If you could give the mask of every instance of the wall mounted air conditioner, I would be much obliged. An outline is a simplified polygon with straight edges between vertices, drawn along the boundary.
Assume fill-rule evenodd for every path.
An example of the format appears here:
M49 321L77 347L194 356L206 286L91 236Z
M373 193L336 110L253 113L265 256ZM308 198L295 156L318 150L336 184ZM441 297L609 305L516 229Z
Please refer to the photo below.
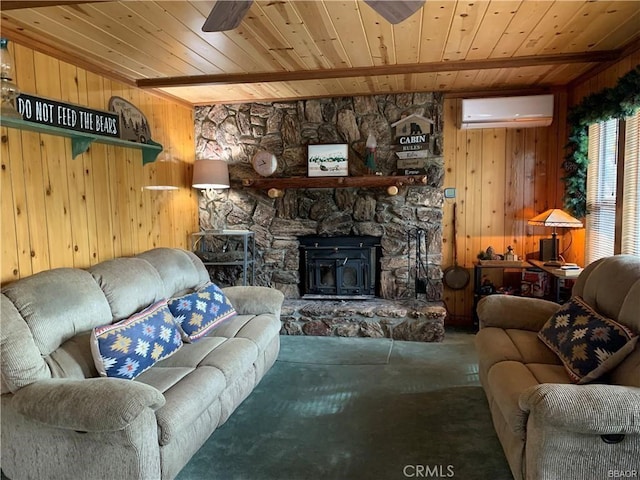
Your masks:
M549 126L553 119L553 105L554 99L552 94L544 95L518 96L510 97L462 99L460 129L495 128L503 127L510 128L519 128Z

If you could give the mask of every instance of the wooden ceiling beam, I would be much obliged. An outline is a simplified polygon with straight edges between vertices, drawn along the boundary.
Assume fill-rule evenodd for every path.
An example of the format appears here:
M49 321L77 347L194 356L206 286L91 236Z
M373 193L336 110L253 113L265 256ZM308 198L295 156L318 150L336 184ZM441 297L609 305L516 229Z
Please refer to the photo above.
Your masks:
M569 82L567 86L571 89L573 89L577 86L604 71L620 60L635 53L635 52L640 51L640 34L634 40L630 42L621 49L619 57L609 62L603 62L596 65L583 74Z
M22 1L2 0L0 6L1 10L5 11L29 8L47 7L54 6L62 6L109 1L112 0L32 0Z
M609 62L620 58L621 50L610 50L593 52L531 56L467 61L467 60L367 67L294 71L268 72L244 74L226 74L183 76L142 79L136 80L136 85L141 88L164 88L203 85L224 85L281 82L327 79L427 73L512 68L574 63L592 63Z

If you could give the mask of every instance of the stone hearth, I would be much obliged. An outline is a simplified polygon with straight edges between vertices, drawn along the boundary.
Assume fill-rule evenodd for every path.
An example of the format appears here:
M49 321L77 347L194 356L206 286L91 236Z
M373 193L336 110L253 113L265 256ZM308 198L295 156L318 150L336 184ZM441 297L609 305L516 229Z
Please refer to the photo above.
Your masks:
M396 340L431 342L441 342L444 338L444 322L447 310L438 302L427 302L416 299L393 300L377 299L361 301L354 300L346 301L285 299L281 314L282 328L280 333L284 335L302 335L389 338Z

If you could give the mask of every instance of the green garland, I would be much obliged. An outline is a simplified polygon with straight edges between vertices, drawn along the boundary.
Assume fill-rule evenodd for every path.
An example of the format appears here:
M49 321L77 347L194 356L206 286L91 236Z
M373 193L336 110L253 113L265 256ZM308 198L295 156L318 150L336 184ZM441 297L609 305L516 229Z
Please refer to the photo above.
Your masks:
M586 203L586 184L588 160L588 128L590 124L602 122L614 118L618 119L631 116L640 108L640 64L619 79L617 85L612 88L607 88L584 98L581 103L570 108L568 114L568 122L570 126L569 141L566 147L569 152L561 166L567 174L563 177L565 187L564 206L571 214L578 218L582 218L587 214Z

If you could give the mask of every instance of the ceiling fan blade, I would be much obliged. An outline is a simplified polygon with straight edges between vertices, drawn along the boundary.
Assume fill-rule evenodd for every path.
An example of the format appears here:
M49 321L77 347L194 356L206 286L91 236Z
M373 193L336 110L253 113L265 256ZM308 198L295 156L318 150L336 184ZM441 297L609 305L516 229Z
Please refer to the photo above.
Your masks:
M425 0L365 0L365 3L387 20L390 24L397 24L407 19L421 8L425 2Z
M202 28L203 32L217 32L231 30L237 28L254 1L252 0L217 0L206 20Z

